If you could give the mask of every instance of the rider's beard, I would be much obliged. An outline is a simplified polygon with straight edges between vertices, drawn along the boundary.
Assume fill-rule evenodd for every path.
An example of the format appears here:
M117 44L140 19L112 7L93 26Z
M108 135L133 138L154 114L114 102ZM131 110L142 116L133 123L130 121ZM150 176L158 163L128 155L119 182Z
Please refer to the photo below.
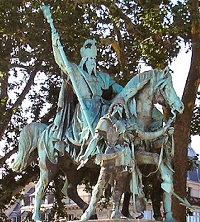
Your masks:
M123 111L118 109L115 109L114 111L113 109L112 116L114 116L118 119L121 119L122 117L122 115Z
M93 60L92 64L90 61L86 61L86 65L85 63L87 70L88 74L91 75L92 75L92 74L96 76L96 64Z

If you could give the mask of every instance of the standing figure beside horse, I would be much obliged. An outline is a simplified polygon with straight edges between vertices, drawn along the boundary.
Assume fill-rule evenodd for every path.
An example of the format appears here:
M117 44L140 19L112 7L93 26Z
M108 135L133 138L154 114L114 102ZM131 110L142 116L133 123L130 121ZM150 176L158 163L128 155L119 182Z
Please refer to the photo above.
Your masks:
M122 194L126 192L131 192L133 196L133 205L134 213L140 215L144 210L146 206L143 189L142 176L135 161L134 153L138 151L134 150L138 141L145 140L151 140L159 137L166 133L169 127L169 125L156 132L144 132L139 129L136 123L132 122L131 120L123 98L117 97L109 109L108 113L100 119L95 131L96 133L94 137L89 144L87 149L84 155L80 157L80 162L84 163L97 147L99 141L104 140L107 146L103 154L97 154L95 160L97 164L100 164L101 168L99 177L96 185L93 190L89 206L81 218L81 220L88 220L92 214L94 214L95 205L99 200L102 195L103 191L109 183L113 187L112 192L112 199L113 205L111 217L113 219L120 218L124 218L120 211L120 205Z
M132 121L137 123L139 128L144 131L150 132L153 122L152 116L155 109L155 104L159 104L165 107L169 107L173 117L169 119L168 124L174 122L176 117L177 113L182 113L184 108L183 104L180 99L177 95L174 89L172 82L172 78L170 74L169 68L168 67L160 71L155 69L155 70L148 71L137 75L130 80L118 96L122 96L125 100L131 117L134 120ZM173 172L172 167L169 163L171 162L171 158L168 154L169 152L167 151L171 145L170 139L162 140L161 145L160 153L154 153L150 152L149 144L153 144L154 141L143 139L138 143L137 143L135 148L136 152L135 153L136 163L146 165L154 165L161 175L162 181L161 186L164 191L163 200L166 217L166 221L174 221L172 214L171 199L172 194L176 195L173 190ZM137 91L137 87L140 82L141 85L141 82L146 82L145 86ZM180 200L186 204L189 204L183 200ZM169 139L171 136L169 134Z

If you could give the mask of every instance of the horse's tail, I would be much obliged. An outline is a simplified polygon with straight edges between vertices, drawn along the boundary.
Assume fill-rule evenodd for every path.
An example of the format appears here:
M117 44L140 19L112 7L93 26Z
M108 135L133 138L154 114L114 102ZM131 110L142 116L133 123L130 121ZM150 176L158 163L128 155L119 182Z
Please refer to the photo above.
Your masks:
M38 140L42 133L47 127L48 126L42 123L33 122L25 126L22 130L20 134L19 143L18 153L16 158L13 164L12 169L15 171L21 171L26 168L27 164L28 164L28 160L31 154L37 147Z

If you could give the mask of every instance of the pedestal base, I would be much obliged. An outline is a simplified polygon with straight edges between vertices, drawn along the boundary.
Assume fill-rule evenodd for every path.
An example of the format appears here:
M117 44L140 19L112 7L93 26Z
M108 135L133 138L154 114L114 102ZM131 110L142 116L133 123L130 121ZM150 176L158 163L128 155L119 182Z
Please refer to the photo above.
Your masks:
M101 219L97 220L87 220L90 222L128 222L126 221L131 222L155 222L155 220L151 220L139 219ZM74 222L81 222L77 220L77 221ZM158 220L157 222L159 222Z

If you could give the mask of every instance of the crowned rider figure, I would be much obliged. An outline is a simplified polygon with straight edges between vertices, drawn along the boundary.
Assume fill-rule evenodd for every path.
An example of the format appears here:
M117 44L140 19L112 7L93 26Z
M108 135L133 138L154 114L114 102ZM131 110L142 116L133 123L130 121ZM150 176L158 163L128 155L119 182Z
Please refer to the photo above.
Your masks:
M63 101L65 91L66 87L70 87L65 82L61 88L58 104L58 111L54 123L61 132L56 132L58 136L55 140L60 140L64 139L68 145L69 142L77 146L82 146L88 143L100 117L104 115L107 111L113 97L113 96L121 91L123 87L118 84L107 74L100 71L97 71L96 66L97 49L95 39L87 39L80 50L81 57L82 57L81 61L79 65L69 62L65 55L65 62L60 52L58 43L59 41L59 37L57 32L52 32L52 41L53 49L55 60L61 69L63 73L70 77L72 83L73 89L77 97L79 102L76 106L74 114L70 124L67 128L61 127L59 126L65 121L66 115L62 113L67 111L68 101ZM108 93L105 98L105 92L109 92ZM63 138L58 138L61 134Z

